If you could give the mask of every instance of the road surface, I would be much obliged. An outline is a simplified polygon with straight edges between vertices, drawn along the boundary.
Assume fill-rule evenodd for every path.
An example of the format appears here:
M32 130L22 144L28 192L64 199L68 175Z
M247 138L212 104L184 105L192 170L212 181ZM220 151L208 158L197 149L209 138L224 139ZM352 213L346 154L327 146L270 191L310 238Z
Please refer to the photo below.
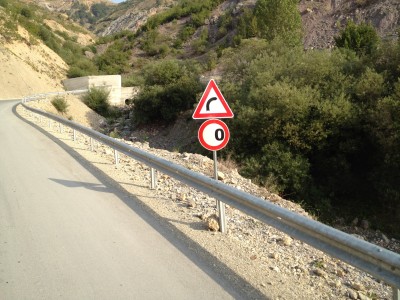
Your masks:
M17 117L13 111L16 101L0 101L0 299L181 299L218 299L237 298L239 294L226 282L221 282L202 262L180 252L175 243L146 218L141 215L143 211L126 204L128 196L101 181L50 138Z

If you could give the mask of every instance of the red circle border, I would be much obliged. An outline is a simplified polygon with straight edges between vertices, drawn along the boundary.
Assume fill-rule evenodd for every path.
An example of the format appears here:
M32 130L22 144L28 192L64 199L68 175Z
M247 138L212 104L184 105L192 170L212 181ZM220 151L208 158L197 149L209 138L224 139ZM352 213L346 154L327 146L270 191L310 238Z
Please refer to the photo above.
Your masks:
M222 149L226 146L229 141L230 137L230 132L227 126L223 121L216 119L212 119L205 121L200 127L198 131L198 138L200 142L201 145L205 148L211 151L217 151ZM205 127L212 123L216 123L222 127L225 133L225 138L223 142L220 145L216 146L211 146L206 143L204 139L202 134L205 129Z

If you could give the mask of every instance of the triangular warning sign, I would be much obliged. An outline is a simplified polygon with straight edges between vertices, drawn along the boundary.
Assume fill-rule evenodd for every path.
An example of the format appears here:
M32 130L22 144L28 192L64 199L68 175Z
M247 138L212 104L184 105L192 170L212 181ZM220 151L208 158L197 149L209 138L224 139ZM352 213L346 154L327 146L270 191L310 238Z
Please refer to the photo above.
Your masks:
M193 119L200 119L223 118L233 118L234 115L219 89L216 84L214 80L211 79L208 84L202 96L198 105L197 106L193 115Z

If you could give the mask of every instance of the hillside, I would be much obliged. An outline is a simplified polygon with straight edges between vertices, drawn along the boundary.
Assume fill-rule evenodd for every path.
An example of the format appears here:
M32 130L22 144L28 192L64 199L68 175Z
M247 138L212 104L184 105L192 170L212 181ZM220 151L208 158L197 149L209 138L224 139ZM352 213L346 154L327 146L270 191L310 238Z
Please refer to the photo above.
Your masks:
M99 36L104 36L117 33L123 30L128 30L135 32L146 22L148 18L173 6L178 1L174 0L165 0L161 1L157 0L130 0L117 5L108 16L97 23L94 30Z
M65 77L67 66L55 53L43 45L37 45L29 46L21 42L13 42L13 43L1 46L0 51L0 100L4 99L19 98L33 94L55 91L59 91L63 89L61 82Z
M64 89L60 81L66 78L70 67L75 62L85 62L89 60L85 55L83 47L93 43L95 38L93 34L69 19L66 15L50 10L48 6L42 8L44 1L38 4L34 1L2 0L0 4L0 58L2 62L0 66L1 86L0 99L20 97L26 95ZM55 1L51 5L57 5L67 2Z
M305 48L324 48L333 47L334 43L333 37L338 34L340 28L344 26L348 20L353 20L357 23L363 22L368 24L372 24L382 38L387 38L391 39L397 37L397 31L400 25L400 2L396 0L387 0L375 1L363 0L364 1L339 0L306 1L302 0L299 5L299 9L302 15L303 25L305 34L304 41Z
M30 94L48 92L62 89L61 80L65 78L66 71L68 67L64 61L55 53L41 42L37 41L33 42L31 35L24 28L19 26L13 27L10 15L9 16L0 5L0 17L1 15L0 27L0 99L19 98Z
M332 47L333 43L333 37L338 34L340 27L344 25L350 19L359 22L371 23L377 30L381 37L388 38L392 38L396 36L396 32L400 24L400 3L396 0L369 1L367 0L358 1L346 0L322 0L318 1L300 0L298 7L299 11L302 17L304 32L304 44L306 48L323 48ZM123 30L129 30L135 33L147 20L150 17L171 7L179 1L173 0L155 1L130 0L116 6L109 15L98 22L94 28L94 30L98 35L103 36L117 33ZM210 27L215 27L219 17L225 13L230 11L233 16L237 15L245 7L251 7L255 5L255 0L229 0L224 2L210 15L208 23Z

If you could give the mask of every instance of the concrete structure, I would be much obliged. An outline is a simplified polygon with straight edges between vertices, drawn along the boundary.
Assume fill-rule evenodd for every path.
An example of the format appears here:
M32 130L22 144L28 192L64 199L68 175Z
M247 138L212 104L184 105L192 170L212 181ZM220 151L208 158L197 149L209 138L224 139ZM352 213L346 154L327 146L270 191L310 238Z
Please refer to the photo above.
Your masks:
M107 75L103 76L89 76L67 79L62 82L66 91L72 91L77 90L88 89L94 87L103 87L109 90L110 92L109 100L111 105L124 105L126 100L131 98L138 93L138 88L134 87L121 87L121 75Z

